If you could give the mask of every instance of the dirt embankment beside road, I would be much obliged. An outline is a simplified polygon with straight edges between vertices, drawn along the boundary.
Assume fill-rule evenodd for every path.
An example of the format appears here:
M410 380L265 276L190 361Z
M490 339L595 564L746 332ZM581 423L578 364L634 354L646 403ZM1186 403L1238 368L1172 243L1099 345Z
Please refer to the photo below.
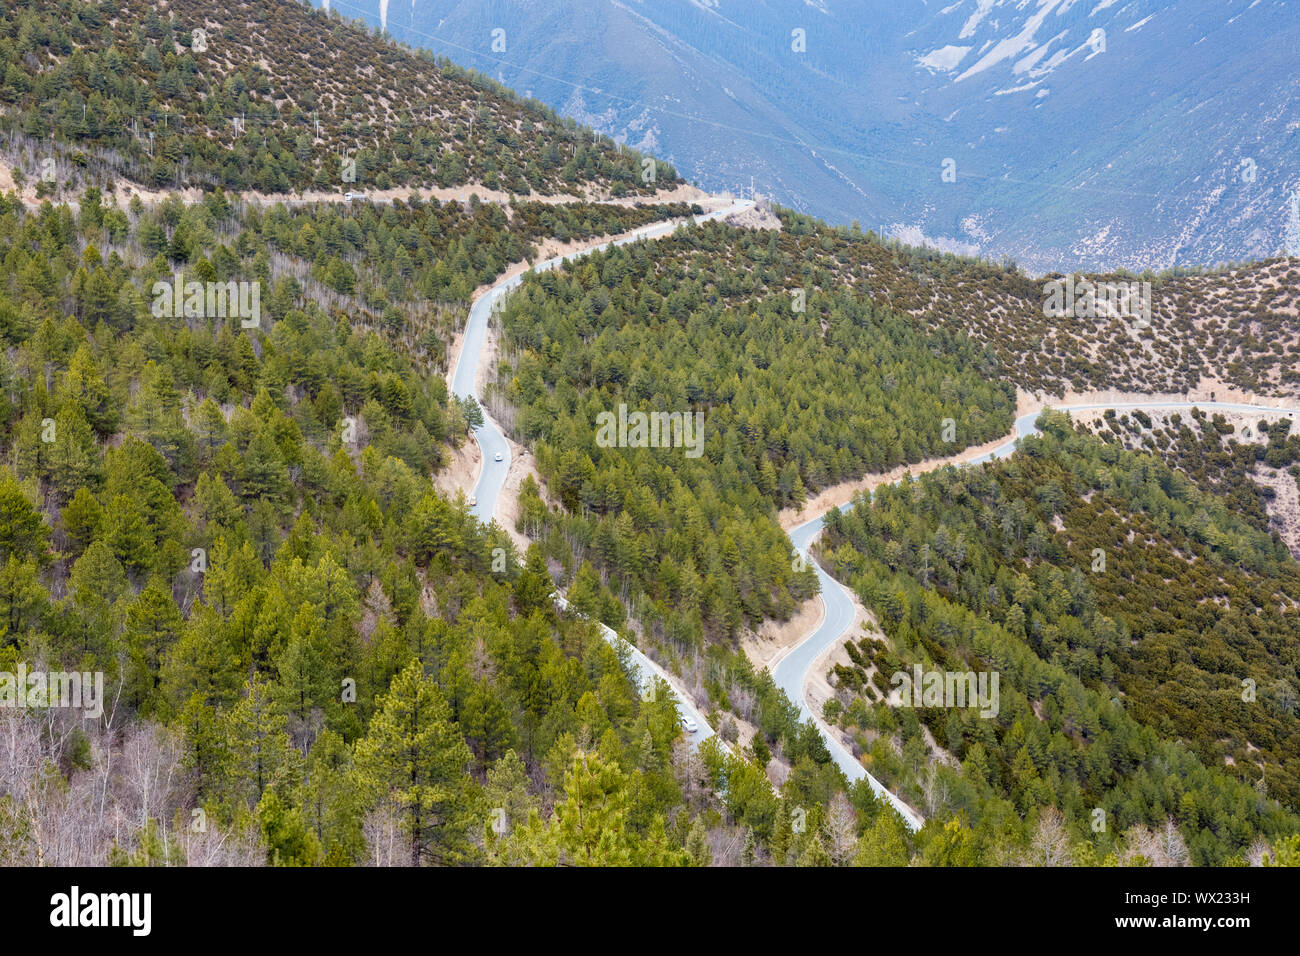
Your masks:
M751 662L758 666L773 670L782 658L807 635L813 633L821 624L825 616L825 605L820 595L815 595L800 605L790 619L784 622L765 620L755 632L747 629L741 634L741 648Z
M971 446L953 455L930 458L917 463L901 465L886 472L867 475L826 488L807 500L801 509L787 508L780 511L777 517L781 526L787 532L808 520L824 514L832 508L843 506L863 491L873 491L879 487L897 482L909 474L916 476L949 465L961 465L990 452L1006 442L1012 436L1008 435L977 446Z

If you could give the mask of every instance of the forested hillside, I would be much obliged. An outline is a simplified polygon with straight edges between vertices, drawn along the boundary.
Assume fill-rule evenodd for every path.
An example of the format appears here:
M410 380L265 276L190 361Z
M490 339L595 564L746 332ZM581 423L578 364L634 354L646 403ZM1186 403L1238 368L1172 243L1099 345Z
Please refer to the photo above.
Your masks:
M1092 426L1099 437L1131 449L1143 450L1157 455L1195 481L1199 487L1221 497L1237 515L1261 530L1277 530L1296 556L1300 558L1300 530L1292 507L1300 487L1300 435L1292 433L1292 421L1286 417L1263 414L1234 414L1235 424L1220 412L1208 413L1195 407L1187 414L1165 411L1118 413L1109 409Z
M926 478L913 496L886 492L881 500L898 508L859 529L831 515L826 553L833 574L858 584L899 644L869 679L874 650L855 647L863 666L840 673L845 695L832 713L865 738L868 766L939 823L965 814L973 862L1008 861L1059 823L1079 860L1150 858L1159 840L1172 841L1161 861L1226 862L1296 828L1297 818L1261 793L1295 810L1294 636L1300 572L1258 515L1233 516L1228 499L1197 495L1186 481L1151 459L1123 459L1097 443L1065 449L1049 474L1020 475L1054 456L1032 449L998 471L1028 485L977 494L974 478ZM889 246L823 229L752 233L713 225L644 247L615 250L527 282L502 313L509 373L492 408L533 445L555 509L526 485L520 525L563 567L588 560L601 575L586 578L592 611L622 621L618 596L673 659L701 646L725 673L736 659L724 649L741 628L782 613L802 596L800 571L774 530L773 512L831 484L1004 435L1012 404L1006 383L1029 380L930 313L914 320L894 314L902 268L996 269ZM981 626L1006 641L986 664L1013 683L1030 673L1034 689L1013 691L994 732L981 720L944 709L897 712L846 706L884 676L917 662L947 670L971 665ZM621 404L647 410L685 408L703 411L707 437L699 459L673 449L603 447L598 415ZM1224 715L1247 676L1272 697L1263 727L1251 711ZM709 678L707 696L727 710L738 688ZM999 832L1011 811L1037 828L1014 840ZM1280 462L1290 447L1283 427L1260 452ZM1091 495L1118 484L1128 497L1101 511ZM1105 839L1086 837L1097 806L1112 816ZM955 771L974 743L981 777ZM1089 577L1096 547L1109 557L1109 575ZM986 626L976 625L997 584L999 611ZM901 581L908 569L934 593ZM952 298L947 316L967 315Z
M1029 813L1054 805L1079 832L1090 828L1095 807L1104 810L1109 827L1092 841L1099 856L1116 850L1115 838L1131 827L1177 824L1194 863L1218 862L1248 849L1253 839L1295 829L1300 796L1300 716L1296 711L1299 567L1282 546L1156 459L1076 434L1063 416L1046 415L1044 437L1029 439L1015 458L969 471L944 470L878 493L874 501L828 517L825 554L834 572L855 585L884 628L885 644L863 639L836 673L844 693L831 710L843 726L865 741L875 767L900 785L994 829L1007 812ZM896 709L884 703L892 673L929 668L1001 672L1001 707L996 719L981 719L976 712L930 707ZM902 759L882 738L900 742Z
M513 193L579 193L592 186L614 195L651 192L678 179L674 170L565 121L535 101L526 102L498 84L440 58L383 41L360 26L293 0L240 0L217 7L194 0L108 2L4 0L0 22L0 128L7 136L0 154L43 194L86 183L108 188L120 176L155 187L212 186L277 193L310 188L333 191L476 184ZM48 177L43 161L54 161Z
M821 741L766 674L731 656L713 677L724 704L758 731L730 753L713 744L691 751L668 693L646 694L592 622L557 614L549 598L559 576L579 610L593 612L590 573L549 564L540 547L518 556L502 530L482 525L428 481L463 440L474 410L449 397L444 384L449 338L465 319L465 296L547 235L597 236L686 211L678 206L393 203L382 207L265 207L212 193L201 202L115 205L90 188L77 209L47 203L35 213L11 196L0 202L0 331L6 348L0 360L0 671L67 668L105 674L104 714L92 721L65 710L4 711L0 750L0 860L6 864L723 864L887 862L861 834L890 833L889 854L921 854L929 835L915 838L860 785L848 788ZM258 320L158 311L155 289L179 275L209 283L260 283L267 290ZM763 769L775 759L787 774L778 794Z
M521 521L528 534L544 538L549 554L562 562L591 560L620 598L633 601L639 621L681 648L736 636L741 626L784 617L816 589L812 571L791 561L789 542L775 520L778 509L802 505L807 494L851 478L1003 436L1010 426L1015 396L996 377L993 357L961 336L923 332L860 290L834 282L833 259L791 254L785 235L710 225L648 245L613 249L560 272L531 277L502 311L503 333L513 362L501 412L523 441L536 444L539 470L563 511L549 511L537 495L524 497ZM685 448L603 447L598 440L598 415L621 405L646 411L689 410L702 416L703 432L698 457Z
M442 384L446 335L463 320L463 303L439 304L438 297L464 295L549 229L616 231L677 209L582 206L562 211L406 204L357 213L234 206L215 194L199 205L125 209L102 205L93 191L78 213L49 205L32 215L11 198L0 203L4 404L0 501L0 671L25 665L103 671L108 689L107 723L8 712L0 788L0 855L6 863L325 863L483 861L548 854L585 862L686 862L705 854L703 822L687 857L687 836L705 793L679 765L682 747L671 696L647 703L592 624L555 616L545 565L518 568L509 539L434 492L427 476L466 435L465 414ZM261 280L268 286L266 312L251 330L238 319L156 315L147 290L177 269L212 280ZM594 786L605 788L619 847L601 844L602 828L560 829L566 805ZM125 754L138 772L171 781L143 809L132 805L137 777L112 776L113 813L96 812L86 795ZM351 269L383 258L408 277L398 323L385 322L384 269ZM520 825L539 806L548 814L501 846L490 825L501 807ZM418 349L398 346L419 316L432 316ZM410 800L438 789L434 810L411 814ZM683 815L682 783L700 792ZM204 811L205 829L189 827L195 811ZM343 262L354 287L335 280ZM130 806L131 828L113 823ZM415 753L415 779L401 771Z

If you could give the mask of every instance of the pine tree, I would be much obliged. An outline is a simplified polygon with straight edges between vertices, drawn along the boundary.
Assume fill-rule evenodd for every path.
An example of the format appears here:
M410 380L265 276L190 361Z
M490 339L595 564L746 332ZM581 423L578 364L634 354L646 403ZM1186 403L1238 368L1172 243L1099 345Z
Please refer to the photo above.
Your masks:
M152 569L159 556L154 535L149 525L148 520L135 498L124 494L118 494L111 501L106 511L104 538L114 554L127 570L136 573L146 573Z
M48 602L48 593L40 583L37 564L33 558L20 559L12 551L0 568L0 647L17 643L37 620Z
M304 604L291 624L289 641L278 654L276 665L279 679L275 688L276 701L290 718L294 736L305 753L309 749L314 735L310 722L314 713L322 710L333 693L336 682L331 679L323 646L323 626L312 605Z
M252 806L256 806L269 786L283 784L293 778L295 769L294 753L286 729L287 718L275 703L270 684L257 674L245 686L245 695L230 711L226 719L227 747L231 760L230 787L232 795Z
M604 607L603 588L598 574L590 562L584 561L579 568L568 593L568 600L573 610L593 620L601 620Z
M1287 837L1280 838L1274 842L1271 854L1266 854L1263 859L1263 866L1300 867L1300 834L1294 834Z
M829 867L835 864L825 846L820 833L814 831L799 858L797 865L801 867Z
M216 403L209 397L199 404L194 416L194 429L197 458L200 465L205 465L211 462L218 448L225 442L228 429L225 419Z
M414 659L395 677L365 737L357 745L356 761L358 780L373 802L390 801L401 815L403 827L410 840L410 863L417 866L427 861L448 865L466 859L471 851L468 835L474 820L478 795L466 772L472 756L438 687L423 674L423 664Z
M70 403L55 416L56 438L50 450L47 465L53 504L57 507L71 500L76 491L96 479L99 471L99 458L93 434L80 408Z
M77 652L81 654L93 654L101 664L112 654L122 616L118 602L130 589L124 569L108 546L102 542L94 542L72 566L68 576L69 604L76 613L68 622L76 621Z
M514 586L514 599L517 612L522 617L526 617L535 610L551 608L551 595L554 589L542 550L537 543L533 542L529 546L526 554L524 566Z
M708 842L707 831L704 825L702 817L697 816L694 820L688 833L685 848L693 866L706 867L712 864L712 852Z
M475 682L469 694L460 722L472 750L478 755L479 772L486 773L488 763L505 753L515 742L513 728L508 710L499 695L486 679Z
M202 805L223 789L230 760L227 738L216 710L199 695L195 693L179 710L179 723L182 733L182 751L181 766L192 772L197 802Z
M909 858L905 825L892 806L883 806L877 813L873 824L863 834L859 841L853 865L863 867L892 866L907 866Z
M572 865L587 866L623 866L632 864L634 849L627 822L629 796L626 777L618 767L607 763L598 755L579 751L575 754L565 777L564 798L556 807L553 825L557 831L562 860Z
M184 620L168 588L160 577L154 577L127 608L123 643L128 656L127 697L143 714L151 714L160 704L154 698L159 682L163 655L178 639L184 628Z
M89 346L84 344L78 348L60 382L55 394L60 404L75 403L99 437L107 437L115 432L120 416L109 389L99 369Z
M103 523L103 510L95 496L86 488L82 487L77 489L61 514L63 528L69 539L69 549L74 556L79 556L99 533ZM0 514L4 505L0 504Z
M0 466L0 560L7 560L9 556L45 558L50 531L41 512L34 506L10 470Z
M922 852L922 859L925 864L931 866L966 867L979 865L978 850L971 830L959 819L955 817L931 835Z
M324 849L326 865L346 865L359 859L364 851L361 801L352 783L352 751L341 737L330 729L325 729L316 738L304 764L304 778L296 793L307 821Z
M263 795L256 808L256 813L267 849L267 862L274 866L318 866L323 854L320 842L316 834L310 829L299 808L286 804L274 789L268 789Z
M489 842L494 842L503 834L499 833L498 821L504 824L506 834L513 827L527 820L529 815L537 806L537 800L529 791L529 779L526 767L514 750L508 750L488 769L484 800L489 809L487 832Z
M774 864L778 866L784 866L788 864L788 857L791 846L792 836L792 819L788 801L783 797L779 802L770 840L770 851Z
M239 657L227 636L223 620L219 612L198 603L192 610L184 633L165 655L162 670L161 691L173 709L178 711L194 698L209 707L231 703L238 695L246 665Z
M242 495L247 501L265 501L277 506L287 500L290 490L286 464L282 453L267 429L258 427L243 455L239 478Z

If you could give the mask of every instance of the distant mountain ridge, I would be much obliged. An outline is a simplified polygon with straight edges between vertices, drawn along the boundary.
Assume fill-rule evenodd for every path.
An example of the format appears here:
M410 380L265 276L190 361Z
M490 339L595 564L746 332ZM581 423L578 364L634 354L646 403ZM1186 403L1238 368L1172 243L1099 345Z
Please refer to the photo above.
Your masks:
M960 0L944 5L913 0L884 5L857 0L568 0L411 0L337 0L331 6L486 73L629 145L652 148L706 188L757 189L800 211L956 251L1014 258L1027 268L1145 269L1273 256L1286 250L1290 198L1300 186L1300 82L1290 61L1300 42L1300 9L1281 0Z

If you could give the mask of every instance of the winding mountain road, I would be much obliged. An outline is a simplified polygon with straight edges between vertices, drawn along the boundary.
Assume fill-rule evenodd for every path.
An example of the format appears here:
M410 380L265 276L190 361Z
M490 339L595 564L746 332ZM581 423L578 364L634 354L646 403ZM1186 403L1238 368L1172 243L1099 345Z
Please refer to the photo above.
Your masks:
M484 352L490 318L495 307L507 294L518 288L529 273L525 272L495 284L472 303L463 340L452 378L452 392L459 397L473 396L482 407L483 400L476 387L477 369L486 356ZM481 521L490 522L496 513L497 500L508 473L511 461L511 449L502 431L484 408L484 424L473 431L482 452L482 468L474 493L478 503L470 509ZM671 234L682 224L674 220L644 226L625 235L578 251L544 260L528 272L544 272L608 247ZM746 210L754 204L748 200L739 200L721 209L694 217L696 223L712 221Z
M452 376L452 391L459 397L473 396L483 407L483 400L476 386L477 369L487 356L485 348L492 311L502 299L522 283L526 272L495 284L472 303L461 347ZM484 423L473 431L482 453L482 466L474 491L476 502L470 510L479 520L489 524L497 514L498 500L511 465L511 449L499 425L484 408ZM625 649L637 671L637 682L644 688L654 676L667 682L677 701L679 713L691 718L699 728L690 738L694 748L716 733L688 696L677 688L670 674L602 622L602 635L618 650ZM608 247L671 234L683 224L678 221L667 221L644 226L625 235L578 251L545 260L533 267L532 272L543 272ZM696 223L712 221L749 209L753 204L750 200L738 200L723 208L693 218ZM561 597L556 600L563 607L567 607L567 601Z
M804 690L816 659L829 647L845 637L854 619L854 604L848 589L833 578L815 562L811 562L816 571L826 612L821 624L783 657L774 669L774 678L790 699L798 704L804 717L814 719L821 730L834 759L850 780L867 779L875 792L895 806L914 830L924 822L918 813L883 787L843 746L829 731L821 717L810 710ZM1034 423L1045 407L1062 411L1145 410L1179 410L1199 408L1205 411L1247 412L1289 417L1296 422L1300 407L1273 407L1240 403L1205 401L1174 401L1154 399L1146 402L1083 402L1041 406L1017 418L1012 432L1005 442L991 451L965 462L962 466L975 465L1013 455L1020 439L1039 432ZM789 536L795 548L808 558L812 544L824 526L825 513L791 529ZM947 462L936 462L915 473L914 477L931 470L946 466Z
M820 716L811 711L804 689L816 660L828 648L846 636L855 618L854 602L849 590L812 561L826 611L820 624L782 657L773 669L774 680L806 718L815 721L834 760L851 781L866 779L875 793L895 807L911 830L919 829L925 821L919 813L881 785L840 742ZM1012 455L1020 438L1037 433L1034 423L1045 407L1065 411L1194 409L1286 415L1296 421L1300 409L1230 402L1153 400L1147 401L1062 403L1044 405L1018 417L1006 441L991 451L962 463L969 466ZM476 384L477 369L486 358L485 345L491 316L498 303L521 284L526 272L498 282L473 301L452 379L452 391L461 398L472 396L483 406ZM482 452L482 466L474 491L476 502L470 510L483 522L491 522L497 514L499 498L511 464L511 448L502 431L484 407L484 423L473 431ZM643 687L653 674L668 683L680 710L699 726L691 741L695 747L715 733L687 695L677 688L671 675L602 623L602 633L613 646L626 649ZM671 234L682 224L676 220L648 225L621 237L540 262L529 271L542 272L608 247ZM790 529L789 536L795 548L806 557L824 525L824 513ZM697 223L724 218L753 206L751 201L741 200L713 212L694 217ZM913 477L950 464L945 460L926 464ZM556 601L564 608L568 603L561 596Z

